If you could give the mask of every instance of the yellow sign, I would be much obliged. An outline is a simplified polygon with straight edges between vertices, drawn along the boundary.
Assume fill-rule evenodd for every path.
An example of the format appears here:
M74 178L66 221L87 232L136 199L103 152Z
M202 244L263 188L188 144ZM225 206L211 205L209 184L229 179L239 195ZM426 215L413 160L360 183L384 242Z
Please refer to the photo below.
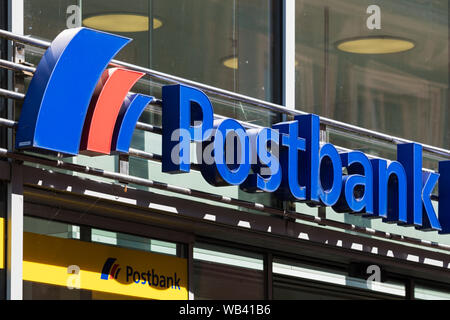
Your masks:
M69 239L65 239L24 232L24 243L23 280L38 282L61 286L66 286L70 289L84 289L150 299L179 300L188 298L187 283L187 259L135 250Z
M4 218L0 218L0 269L4 269L5 267L5 239L4 235L5 235L4 231L5 226L4 225Z

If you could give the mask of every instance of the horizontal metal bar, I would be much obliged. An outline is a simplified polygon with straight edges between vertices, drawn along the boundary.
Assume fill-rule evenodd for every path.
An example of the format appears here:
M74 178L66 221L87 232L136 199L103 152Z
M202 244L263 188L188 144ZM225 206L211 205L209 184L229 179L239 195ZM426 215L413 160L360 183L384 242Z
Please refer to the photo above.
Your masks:
M12 91L0 88L0 95L11 99L18 100L22 100L26 97L25 96L24 94Z
M162 156L156 154L143 151L138 149L130 148L129 149L129 155L141 158L148 160L161 162L162 160Z
M0 37L7 38L5 39L11 40L24 44L28 44L34 46L40 47L45 49L49 47L51 43L51 42L46 41L33 38L29 36L18 35L6 30L0 29Z
M37 163L47 166L65 169L77 172L134 184L194 197L213 201L226 204L238 206L254 210L289 218L312 222L321 225L347 230L378 237L402 242L450 251L450 246L445 245L433 242L425 242L419 239L412 238L358 226L291 211L283 210L267 206L261 204L210 193L160 182L108 171L76 164L29 155L21 153L11 152L4 148L0 148L0 157L6 157L12 159Z
M148 124L140 122L139 121L136 125L136 129L143 130L143 131L152 132L158 134L162 134L162 128L157 126L155 126Z
M11 128L12 128L16 127L17 123L16 121L11 120L3 118L0 118L0 126Z
M128 155L151 161L162 162L162 156L157 154L152 153L143 151L138 149L130 148L129 149ZM201 165L195 163L191 163L190 166L192 170L200 171L201 169Z
M21 64L15 63L7 60L1 59L0 60L0 67L3 67L11 70L18 71L33 73L35 72L36 68L28 66Z
M214 87L201 83L178 77L154 70L138 66L128 63L112 59L111 63L117 65L133 70L143 72L150 76L163 80L171 82L181 83L195 87L215 95L218 95L228 99L236 100L263 108L272 111L284 114L288 114L293 116L307 114L306 112L287 108L283 106L229 91ZM398 137L385 134L346 123L323 117L320 117L321 123L332 128L385 141L396 144L401 143L411 143L413 141ZM52 43L16 34L4 30L0 30L0 36L19 42L43 48L46 48ZM423 150L432 153L448 158L450 158L450 150L448 150L425 144L422 144Z

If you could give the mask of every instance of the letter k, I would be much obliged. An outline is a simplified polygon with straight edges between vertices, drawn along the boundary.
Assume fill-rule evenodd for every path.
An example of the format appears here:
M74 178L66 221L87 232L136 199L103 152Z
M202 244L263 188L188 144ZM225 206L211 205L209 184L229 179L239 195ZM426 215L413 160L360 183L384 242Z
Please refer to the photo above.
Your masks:
M436 173L426 172L422 172L422 181L423 185L421 199L422 197L422 218L423 226L418 229L432 230L436 230L441 231L442 229L437 217L431 201L431 194L435 186L438 181L440 175Z

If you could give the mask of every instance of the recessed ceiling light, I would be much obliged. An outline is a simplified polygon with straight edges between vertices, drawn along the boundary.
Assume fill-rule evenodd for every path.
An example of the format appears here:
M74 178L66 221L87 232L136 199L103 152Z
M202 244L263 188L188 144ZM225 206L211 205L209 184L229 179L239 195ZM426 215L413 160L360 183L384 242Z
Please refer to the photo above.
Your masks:
M144 15L135 14L127 13L113 13L111 14L103 14L90 16L83 19L83 25L87 27L99 30L107 31L112 32L140 32L149 30L149 17ZM153 29L156 29L162 26L162 20L153 17Z
M365 37L361 37L355 38L345 39L336 43L336 47L340 50L345 52L361 54L380 54L397 53L406 51L410 50L415 47L415 43L410 40L402 38L389 36L369 36Z
M222 62L223 65L228 68L236 70L238 69L238 58L234 56L230 57L228 57L223 59Z

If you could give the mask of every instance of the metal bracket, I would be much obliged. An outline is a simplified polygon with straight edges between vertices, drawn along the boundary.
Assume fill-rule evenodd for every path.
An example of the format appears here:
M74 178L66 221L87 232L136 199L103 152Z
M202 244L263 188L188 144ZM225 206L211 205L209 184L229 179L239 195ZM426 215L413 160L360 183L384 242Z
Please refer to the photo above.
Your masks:
M327 126L325 124L321 123L320 125L320 129L319 138L320 142L325 143L329 142L329 133L327 131Z
M119 172L120 174L129 175L129 155L123 154L119 154L118 159L118 164ZM125 191L126 191L128 183L129 182L118 180L119 182L125 185Z
M26 63L25 60L25 45L15 42L14 45L14 56L13 54L14 62L17 63L22 64Z

